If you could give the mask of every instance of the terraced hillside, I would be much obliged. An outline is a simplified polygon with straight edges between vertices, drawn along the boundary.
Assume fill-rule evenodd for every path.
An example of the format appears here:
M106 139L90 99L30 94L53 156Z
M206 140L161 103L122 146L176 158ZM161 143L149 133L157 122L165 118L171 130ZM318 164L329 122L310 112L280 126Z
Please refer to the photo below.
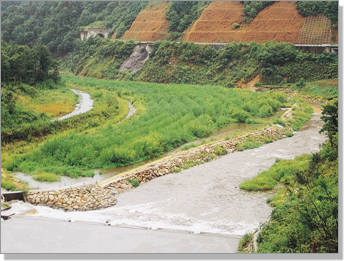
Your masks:
M275 41L297 43L298 38L304 23L305 18L299 14L294 3L285 1L277 2L261 11L250 24L245 24L236 29L232 28L234 23L242 24L243 15L243 4L238 1L233 1L229 2L214 2L207 7L201 16L186 34L184 40L198 42L247 42L254 41L262 43L268 41Z
M145 9L141 12L139 14L128 31L127 30L123 36L123 40L130 40L143 41L147 40L152 41L163 40L167 39L168 21L165 17L165 13L166 13L170 4L169 2L150 2Z

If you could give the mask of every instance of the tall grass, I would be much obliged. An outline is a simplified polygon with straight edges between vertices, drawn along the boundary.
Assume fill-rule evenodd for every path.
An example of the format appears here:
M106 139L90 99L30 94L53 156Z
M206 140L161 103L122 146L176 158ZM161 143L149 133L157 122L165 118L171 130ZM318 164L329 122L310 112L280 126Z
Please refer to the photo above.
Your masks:
M303 155L295 158L295 160L281 160L277 159L275 164L268 170L263 172L257 176L250 180L246 180L246 181L239 185L240 188L248 191L264 191L273 189L278 183L278 182L290 184L292 186L296 182L295 178L296 174L303 171L308 168L309 161L311 157L310 155Z

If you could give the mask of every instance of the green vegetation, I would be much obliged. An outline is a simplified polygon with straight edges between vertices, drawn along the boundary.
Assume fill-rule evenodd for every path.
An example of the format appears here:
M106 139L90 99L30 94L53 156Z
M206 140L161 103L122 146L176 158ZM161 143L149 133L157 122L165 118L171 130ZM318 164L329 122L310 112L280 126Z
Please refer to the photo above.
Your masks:
M170 35L171 40L177 40L186 29L194 22L199 18L203 11L212 1L172 1L166 14L166 18L168 19L169 23L169 31L173 33Z
M195 144L188 144L190 145L186 145L181 149L182 151L187 150L191 148L197 147L199 145Z
M44 173L37 174L33 176L33 179L37 181L46 182L51 182L60 181L61 177L56 175L56 174L51 173L47 173L43 172Z
M30 121L30 119L25 118L26 121L19 122L13 125L4 125L1 133L2 145L13 142L18 139L21 140L33 141L31 140L37 138L51 134L56 134L73 129L73 133L77 133L100 126L106 123L112 125L123 119L126 115L128 106L125 100L119 97L120 96L126 99L126 92L122 90L118 90L118 92L114 93L104 90L99 90L99 86L92 88L83 88L83 86L78 86L67 84L51 92L46 93L48 105L57 98L53 96L56 91L64 95L64 91L74 88L85 91L91 94L91 98L94 99L94 108L86 113L78 115L62 121L52 121L47 117L36 120ZM26 111L41 115L43 112L34 112L23 107L24 113ZM18 111L22 113L21 107L18 107ZM39 95L33 99L39 99L40 95ZM15 113L13 117L17 117L18 113ZM6 110L2 110L2 113L7 113ZM58 97L65 97L61 95ZM34 109L38 109L35 106ZM47 115L44 112L43 115Z
M181 170L181 168L173 168L171 171L175 173L179 173Z
M288 137L292 137L293 135L293 133L291 132L286 132L286 136Z
M246 181L240 185L240 188L247 190L258 190L262 191L274 188L279 182L286 186L279 188L277 195L267 200L274 208L272 213L270 222L266 223L260 233L257 241L259 245L258 253L338 253L338 100L335 100L324 106L322 118L326 123L321 131L325 131L330 139L323 146L321 152L310 155L303 155L295 158L295 160L277 160L270 170L263 172L253 179Z
M11 5L3 8L4 3L2 1L1 30L1 39L12 44L28 45L30 47L38 45L46 45L51 52L60 56L64 55L69 51L72 57L79 42L79 32L86 26L98 21L104 21L106 28L111 28L109 34L110 38L115 31L117 33L116 37L119 38L128 30L140 11L146 7L147 1L68 1L58 1L54 2L42 1L21 1L20 5Z
M83 27L83 30L87 30L93 28L107 28L105 21L96 21L92 23L87 26Z
M134 187L138 187L140 183L139 182L137 179L132 179L131 181L130 179L130 184Z
M240 1L244 4L243 11L245 16L244 18L244 22L249 23L257 16L259 12L268 6L272 5L275 2L273 1Z
M300 94L309 96L313 98L320 98L327 99L334 98L338 97L338 79L334 79L332 80L326 80L307 83L302 87L296 85L293 89L297 90Z
M6 9L12 5L21 5L19 4L23 1L2 1L1 4L1 12L5 11Z
M239 253L243 253L245 252L244 250L246 246L247 248L248 243L250 243L253 239L253 233L249 233L247 234L246 234L240 239L239 244L238 251Z
M298 11L301 15L305 17L318 14L321 13L328 17L329 19L334 20L338 22L338 1L297 1L296 4Z
M241 25L237 23L233 23L232 28L235 29L239 28Z
M311 114L313 113L313 108L306 102L302 99L297 97L292 100L294 101L296 105L292 108L292 115L293 117L286 120L285 124L291 127L294 131L298 131L303 125L306 122L311 118Z
M80 56L74 58L74 62L72 65L71 70L83 76L99 78L121 79L128 74L124 72L119 72L119 68L126 58L131 54L133 49L137 44L133 41L120 41L118 40L114 41L107 39L103 39L99 37L94 38L90 38L79 43L76 48L77 52L80 53ZM78 57L82 59L78 60Z
M28 189L28 183L20 180L15 179L12 174L2 168L1 169L1 187L9 191L27 191Z
M132 79L138 81L165 83L211 84L218 84L228 87L235 87L238 81L247 82L254 78L258 74L262 74L261 82L264 84L281 84L298 82L302 77L306 81L313 81L317 80L338 78L338 55L333 53L324 53L319 55L315 55L296 49L294 45L288 43L268 42L264 44L260 44L253 42L249 44L237 43L233 42L218 50L206 45L199 45L187 42L179 43L164 41L154 43L152 52L150 55L151 59L146 62L144 67L138 72L133 75ZM174 61L173 67L169 62Z
M45 81L51 81L56 83L60 80L58 71L59 67L57 62L53 60L50 51L44 46L36 46L31 49L27 46L10 45L2 40L1 43L1 84L21 85L23 83L31 85L41 83Z
M81 125L73 126L74 130L50 139L35 149L22 153L18 151L9 155L4 155L2 165L9 170L20 170L26 173L37 174L45 172L74 177L85 175L86 170L100 168L111 168L133 164L161 154L185 143L199 138L211 135L214 129L221 128L233 122L253 122L249 119L254 116L259 116L259 108L265 106L269 106L276 112L286 101L285 94L277 92L255 93L248 90L231 89L215 86L166 85L147 83L121 82L106 80L86 79L70 76L62 76L68 83L68 87L79 89L91 93L91 97L95 97L95 109L76 117L75 121L71 118L72 124L85 122L81 120L87 118L90 125L93 129L87 132L81 132L88 127ZM127 121L115 126L107 123L112 115L116 115L116 106L107 107L117 100L116 96L131 100L137 109L136 114ZM96 113L100 113L104 120L97 121ZM104 115L104 109L115 110ZM224 153L223 148L217 148L219 154ZM103 103L103 107L100 107L99 101ZM104 103L104 99L111 99ZM117 123L116 119L113 124Z

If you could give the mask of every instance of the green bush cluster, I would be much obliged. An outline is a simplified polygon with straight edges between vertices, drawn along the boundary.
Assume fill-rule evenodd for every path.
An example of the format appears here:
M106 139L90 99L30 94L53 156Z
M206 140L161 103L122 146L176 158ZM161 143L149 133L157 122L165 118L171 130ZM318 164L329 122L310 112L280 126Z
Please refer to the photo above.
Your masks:
M246 23L250 23L258 14L259 12L268 6L272 5L275 2L273 1L240 1L244 4L243 8L244 16L245 14L244 20Z
M167 12L166 13L166 17L169 23L169 31L176 33L182 33L194 22L199 18L203 11L212 1L172 1Z
M336 1L297 1L296 4L298 11L302 16L307 17L313 15L315 15L321 13L328 17L329 19L337 21L338 19L338 2Z
M253 239L253 233L247 233L249 234L245 234L240 240L239 243L238 252L244 252L245 247L247 246L249 242Z
M134 187L138 187L140 183L139 182L137 179L132 179L131 181L130 179L130 184Z
M1 43L1 84L21 85L23 83L31 85L37 84L46 81L51 80L56 83L60 80L59 73L59 64L54 60L52 58L51 54L46 46L40 45L36 46L31 49L27 46L11 45L8 44L2 40ZM49 85L45 84L46 88Z

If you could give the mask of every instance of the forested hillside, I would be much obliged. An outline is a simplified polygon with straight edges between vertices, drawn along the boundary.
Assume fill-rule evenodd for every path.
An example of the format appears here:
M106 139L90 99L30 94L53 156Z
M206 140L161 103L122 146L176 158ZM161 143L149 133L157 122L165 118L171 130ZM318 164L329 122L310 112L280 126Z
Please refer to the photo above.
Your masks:
M27 45L30 47L37 45L46 45L51 52L58 55L62 55L73 50L79 38L79 33L83 27L88 25L97 21L104 21L107 28L111 28L110 38L114 32L118 33L119 38L128 30L138 14L146 6L147 1L138 2L130 1L112 1L114 2L92 1L85 2L79 1L64 1L54 2L42 1L38 2L28 1L24 1L19 4L10 5L6 2L2 2L2 11L1 22L2 39L11 44Z
M115 34L115 38L120 39L147 5L149 1L113 1L109 2L105 1L63 1L55 2L41 1L37 2L29 1L3 1L1 4L1 22L2 39L11 44L27 45L32 48L35 45L46 45L53 54L60 56L72 51L77 44L79 33L84 27L96 22L102 22L107 28L111 28L109 39ZM168 8L165 13L165 17L168 21L168 36L170 40L182 39L189 29L199 18L207 8L217 4L217 2L205 1L201 2L195 1L174 1L172 2L167 2ZM295 5L299 13L305 17L321 13L330 19L334 29L338 28L338 1L301 1ZM242 3L237 1L240 5L240 10L237 10L238 14L242 17L236 26L237 28L246 24L250 24L257 15L263 10L270 7L275 2L267 1L242 1ZM221 12L212 15L215 16L208 21L208 25L215 22L210 20L221 19ZM220 30L228 30L232 27L232 23ZM207 36L204 36L199 42L207 42ZM153 13L147 16L147 23L151 17L155 17ZM153 27L149 29L153 33L156 28ZM148 38L143 40L152 40L147 33ZM269 20L269 17L264 18Z

